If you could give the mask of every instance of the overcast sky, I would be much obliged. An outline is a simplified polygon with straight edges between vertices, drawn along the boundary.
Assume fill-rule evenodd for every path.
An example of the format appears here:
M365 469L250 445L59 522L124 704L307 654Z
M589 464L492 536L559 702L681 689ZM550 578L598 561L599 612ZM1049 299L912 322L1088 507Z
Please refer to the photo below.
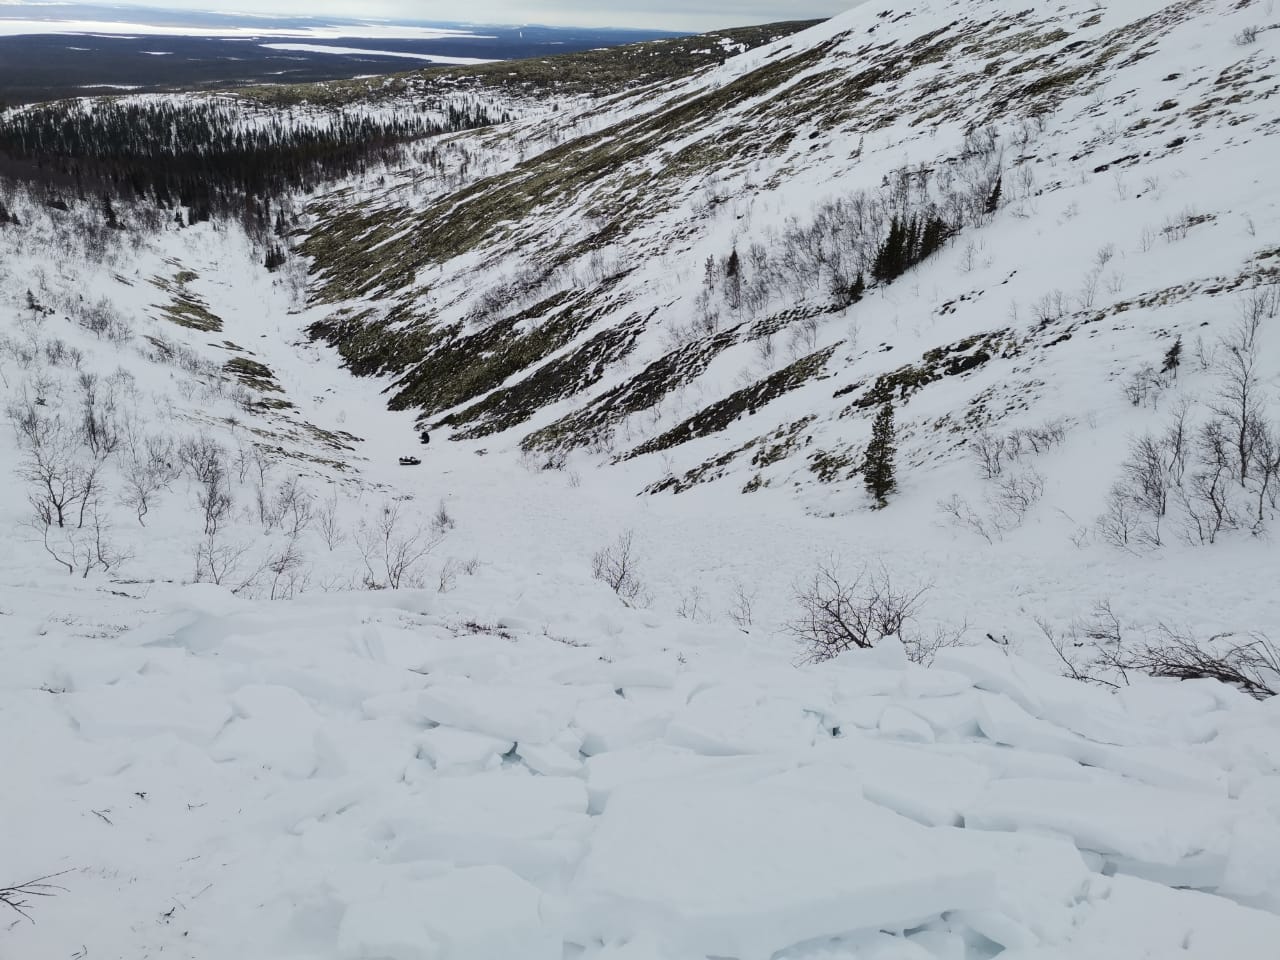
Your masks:
M786 20L826 17L854 6L859 0L628 0L622 3L597 0L465 0L414 2L410 0L268 0L248 6L243 0L157 0L146 5L176 9L221 10L243 12L369 17L504 24L537 23L572 26L610 26L699 31L724 27Z

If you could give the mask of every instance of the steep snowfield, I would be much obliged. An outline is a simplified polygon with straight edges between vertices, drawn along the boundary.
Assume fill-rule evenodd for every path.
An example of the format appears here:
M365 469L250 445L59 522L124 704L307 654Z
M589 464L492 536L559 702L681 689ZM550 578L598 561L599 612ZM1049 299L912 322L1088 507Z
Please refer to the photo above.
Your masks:
M1280 225L1274 170L1276 15L1262 4L1067 4L1051 13L967 0L927 7L871 5L660 91L530 109L510 127L445 138L432 162L347 184L312 204L310 249L325 272L307 297L301 260L272 275L236 228L169 227L142 241L94 230L91 204L64 215L15 196L22 227L0 225L0 385L9 414L0 451L0 887L50 877L0 911L0 958L331 960L1091 960L1272 958L1280 941L1280 697L1260 702L1223 683L1120 676L1093 653L1172 634L1223 643L1280 633L1275 536L1245 520L1203 545L1173 503L1158 546L1096 523L1134 434L1163 430L1184 401L1193 426L1210 416L1233 326L1273 287ZM701 328L704 260L760 244L779 256L789 216L807 225L828 200L872 190L903 166L984 177L1000 159L1002 201L928 261L848 307L831 307L829 260L808 294L778 287L753 314L711 290L718 328ZM905 638L958 638L921 667L896 639L810 665L789 631L796 585L819 564L884 572L922 601ZM89 392L120 437L102 462L84 528L32 526L32 453L22 425L64 423L72 467L97 463L79 433ZM885 374L920 368L889 383L900 428L899 493L873 512L856 471ZM394 333L358 380L306 332L344 308ZM632 530L642 602L630 608L592 576L592 553ZM1275 418L1278 322L1260 301L1256 399ZM790 57L813 56L752 92L653 121ZM532 294L510 284L530 262L587 242ZM129 479L152 450L169 473L141 512ZM1048 422L1063 430L1021 435L985 480L974 447ZM227 511L209 520L199 450L221 465ZM1132 379L1182 335L1185 353L1176 377ZM527 187L530 207L506 225L476 197L510 203ZM435 422L503 394L416 443L418 409ZM1017 511L1000 484L1011 477L1041 488ZM537 443L525 438L590 410L603 411ZM767 381L775 385L737 409L714 404ZM495 216L445 230L444 210ZM747 163L702 148L746 141ZM629 151L613 163L592 154L603 142ZM388 413L387 400L408 389L415 403ZM1060 677L1074 666L1114 686ZM986 358L946 372L946 357Z

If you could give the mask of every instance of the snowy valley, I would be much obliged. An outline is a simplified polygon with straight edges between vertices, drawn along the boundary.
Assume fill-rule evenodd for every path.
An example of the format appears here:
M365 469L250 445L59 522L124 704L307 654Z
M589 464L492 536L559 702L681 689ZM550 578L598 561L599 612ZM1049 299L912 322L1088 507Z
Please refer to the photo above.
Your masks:
M826 21L551 59L322 85L44 105L0 112L0 537L0 959L370 960L1094 960L1274 958L1280 947L1280 274L1280 13L1268 2L1117 0L1025 8L1000 0L881 0Z

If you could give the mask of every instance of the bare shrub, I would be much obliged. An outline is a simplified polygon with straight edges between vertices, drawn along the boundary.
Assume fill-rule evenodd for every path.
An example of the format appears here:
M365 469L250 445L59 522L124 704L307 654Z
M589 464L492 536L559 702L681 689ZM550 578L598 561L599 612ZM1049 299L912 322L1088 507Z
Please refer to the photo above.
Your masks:
M969 441L969 448L979 465L985 479L991 480L999 477L1003 469L1005 450L1003 438L984 430L979 433Z
M356 531L355 540L365 566L365 586L370 589L419 589L424 583L422 569L426 559L445 538L444 532L429 528L403 517L399 503L391 502L384 505L375 519L362 521Z
M232 585L250 548L248 544L223 541L217 534L208 534L195 548L193 552L195 562L194 583L211 583L219 585Z
M29 922L34 922L28 910L31 906L31 898L45 898L54 896L60 892L65 892L66 888L48 882L64 875L69 871L46 875L27 882L8 886L0 886L0 904L7 907Z
M1161 624L1157 637L1143 642L1121 654L1120 660L1126 669L1154 676L1179 679L1214 679L1235 687L1259 699L1266 699L1280 694L1280 652L1270 638L1257 633L1242 641L1228 634L1217 636L1198 642L1189 635Z
M951 518L953 524L976 533L989 543L993 543L1022 524L1031 510L1043 497L1046 481L1044 476L1034 468L1029 467L1001 474L995 480L994 487L986 492L983 505L976 507L958 494L938 502L939 510Z
M1036 621L1064 665L1067 677L1114 687L1130 684L1130 674L1185 680L1212 678L1262 700L1280 694L1280 651L1268 636L1256 632L1243 637L1229 632L1198 640L1190 631L1163 623L1137 632L1126 628L1108 601L1095 602L1090 618L1075 620L1067 630L1056 630L1040 617Z
M975 533L991 544L1002 537L1003 532L996 527L990 517L978 511L964 498L954 493L949 499L937 501L938 510L950 517L954 525Z
M1118 482L1111 487L1106 503L1106 507L1095 523L1095 530L1099 538L1110 545L1124 549L1128 549L1139 542L1140 532L1143 526L1143 521L1136 506L1134 493L1128 485Z
M100 384L97 374L82 371L77 378L81 393L81 406L80 428L83 441L95 457L102 459L114 453L122 440L122 429L119 420L115 386L118 381L109 378L105 386Z
M46 522L39 513L29 524L39 534L41 544L48 556L74 576L78 573L84 580L97 569L108 574L133 557L132 553L118 547L111 537L109 522L103 515L96 498L77 527L56 527Z
M134 510L140 525L145 526L145 518L159 493L169 488L179 475L179 468L172 439L156 435L149 435L144 438L137 437L136 432L126 434L125 448L120 471L124 489L120 498L122 503Z
M1124 395L1131 405L1137 407L1149 406L1156 407L1159 397L1166 384L1164 380L1154 366L1146 365L1130 376L1123 385Z
M442 498L439 502L436 510L432 517L432 525L434 530L442 533L450 531L454 529L456 525L456 520L450 513L446 501Z
M753 612L755 597L753 593L748 592L744 584L739 580L735 585L728 612L730 619L744 630L752 626L754 621Z
M649 596L640 574L638 552L635 546L633 531L625 531L611 544L600 549L592 556L592 572L593 578L606 584L628 606L645 606L649 601Z
M842 574L832 562L820 566L809 579L795 586L794 598L800 610L799 615L786 624L786 630L804 648L803 660L811 664L830 660L851 649L869 649L888 636L902 637L904 628L910 623L929 587L898 588L886 569L872 570L865 566L853 577Z
M211 479L223 473L227 455L225 450L220 444L204 435L184 439L178 446L176 451L179 465L187 472L196 484L207 485Z
M25 405L9 411L21 444L27 453L19 467L19 475L30 484L27 498L43 526L83 527L87 507L100 491L101 462L87 459L81 455L78 434L56 413L48 414L35 405Z
M989 498L1003 528L1010 529L1022 523L1029 511L1043 496L1046 481L1043 475L1033 468L1027 468L1020 471L1002 476L998 482L996 489Z
M1222 420L1225 429L1229 431L1235 451L1235 471L1242 486L1246 484L1253 461L1253 444L1256 434L1256 425L1261 419L1261 382L1258 367L1258 335L1263 313L1252 301L1246 300L1242 306L1242 315L1230 335L1222 340L1218 366L1219 382L1211 407L1214 414Z
M266 562L264 573L270 576L268 599L275 600L285 600L292 599L305 591L310 579L310 573L306 566L305 558L299 546L297 534L289 536L283 547L269 556Z
M679 618L697 622L702 611L702 603L705 597L700 587L695 584L680 593L678 606L676 612Z
M1212 545L1223 530L1233 529L1239 524L1230 489L1232 477L1231 443L1227 426L1216 418L1203 424L1196 438L1197 463L1184 486L1176 492L1188 521L1188 539Z
M327 547L331 552L345 541L345 535L342 530L338 516L338 493L335 488L330 496L320 504L317 514L317 524L321 535Z
M196 491L197 502L201 510L204 523L204 531L207 536L215 536L230 517L233 504L233 499L230 486L230 480L223 467L221 461L216 461L204 474Z

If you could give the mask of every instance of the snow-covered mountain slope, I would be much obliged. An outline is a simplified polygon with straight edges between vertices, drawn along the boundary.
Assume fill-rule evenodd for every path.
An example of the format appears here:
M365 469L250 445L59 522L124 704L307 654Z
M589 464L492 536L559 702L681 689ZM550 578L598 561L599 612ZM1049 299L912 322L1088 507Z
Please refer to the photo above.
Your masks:
M510 124L415 143L402 169L374 169L310 198L294 258L268 273L262 246L226 220L177 227L173 214L120 203L111 229L93 196L54 207L39 192L0 188L0 691L0 957L660 960L1085 960L1269 958L1280 940L1280 717L1275 526L1279 229L1274 167L1276 14L1263 4L1066 4L1050 12L975 1L868 6L694 76L637 90L458 93L516 114ZM874 511L860 471L873 416L889 402L897 419L897 489ZM416 107L401 91L365 109L387 120ZM920 224L915 241L889 245L893 216ZM854 651L833 612L878 644ZM309 125L333 106L318 99L292 116ZM942 246L911 266L928 226Z
M877 405L898 400L905 459L916 465L942 460L980 427L1024 425L1058 413L1058 396L1089 397L1077 416L1121 417L1118 380L1161 357L1175 335L1212 341L1236 318L1238 293L1275 280L1275 17L1258 4L1067 3L1051 11L958 0L933 4L868 5L671 88L590 112L591 133L542 152L533 144L509 172L477 179L458 191L400 191L325 205L304 250L316 257L322 297L343 307L313 330L339 347L354 370L393 375L392 406L416 410L460 441L546 451L587 448L615 462L638 458L670 472L653 490L715 482L730 490L799 485L815 501L843 504ZM938 215L951 237L939 252L892 282L874 281L875 260L895 216ZM870 289L854 304L848 289L860 272Z

